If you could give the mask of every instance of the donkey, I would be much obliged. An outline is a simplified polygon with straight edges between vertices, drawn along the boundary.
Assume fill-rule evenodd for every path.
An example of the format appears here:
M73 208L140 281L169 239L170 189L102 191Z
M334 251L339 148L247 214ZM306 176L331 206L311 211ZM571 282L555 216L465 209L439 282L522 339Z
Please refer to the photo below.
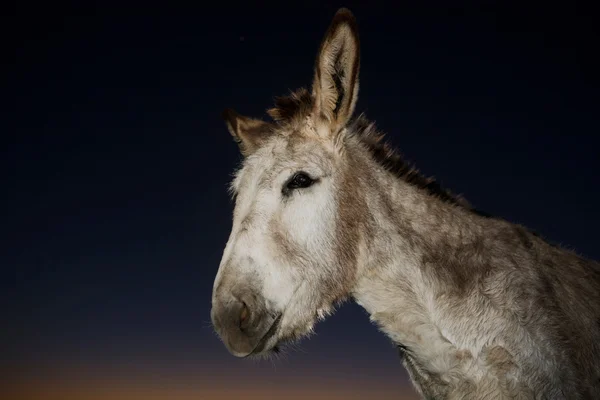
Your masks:
M275 100L275 106L267 111L272 122L243 116L228 108L223 115L227 128L239 146L244 159L230 186L235 203L232 228L214 283L211 316L212 324L229 352L238 357L269 355L278 350L280 345L303 338L342 301L353 298L398 348L414 387L426 399L600 399L600 264L554 245L523 227L477 211L466 200L445 190L405 162L364 115L353 116L358 93L360 54L356 20L349 10L342 8L336 13L319 48L311 91L302 89Z

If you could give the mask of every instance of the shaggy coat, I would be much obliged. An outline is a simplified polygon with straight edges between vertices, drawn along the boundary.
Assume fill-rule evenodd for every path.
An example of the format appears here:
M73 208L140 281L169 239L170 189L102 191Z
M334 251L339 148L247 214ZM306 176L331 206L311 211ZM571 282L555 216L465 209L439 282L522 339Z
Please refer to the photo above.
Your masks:
M360 56L356 22L349 10L341 9L335 16L318 52L312 90L302 89L279 99L268 112L273 122L248 118L229 110L223 113L230 131L245 158L230 187L236 200L232 229L214 284L212 318L214 327L231 353L240 357L269 354L287 341L296 340L311 332L315 322L329 314L338 302L352 298L369 312L371 319L398 347L416 390L426 399L600 399L600 264L549 243L524 227L476 211L465 200L441 188L434 180L424 177L385 144L383 137L363 115L352 117L358 93Z

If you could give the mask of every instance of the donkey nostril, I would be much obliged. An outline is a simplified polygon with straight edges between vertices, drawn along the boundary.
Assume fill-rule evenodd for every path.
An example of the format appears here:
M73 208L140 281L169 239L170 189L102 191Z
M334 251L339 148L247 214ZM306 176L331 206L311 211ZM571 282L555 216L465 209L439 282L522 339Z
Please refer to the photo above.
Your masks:
M242 309L240 313L240 326L242 327L245 321L248 319L249 313L248 309L245 303L243 303Z

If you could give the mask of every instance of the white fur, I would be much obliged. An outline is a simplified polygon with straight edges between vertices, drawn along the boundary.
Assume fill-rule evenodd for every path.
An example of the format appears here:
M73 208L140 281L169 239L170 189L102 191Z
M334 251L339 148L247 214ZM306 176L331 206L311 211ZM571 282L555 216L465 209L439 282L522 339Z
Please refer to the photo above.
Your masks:
M265 300L275 311L283 313L280 329L282 335L292 331L306 333L312 331L316 315L320 314L323 319L330 309L330 305L315 303L311 287L303 284L307 268L312 268L315 259L327 260L331 258L323 244L332 242L335 229L336 208L330 183L331 172L309 153L301 160L290 160L286 152L285 141L274 140L244 161L244 167L238 171L231 185L236 197L232 230L221 261L214 286L218 286L225 272L241 277L251 275L257 277ZM296 264L285 259L270 234L269 228L273 221L277 221L283 233L309 257ZM286 199L282 199L282 186L297 170L306 172L320 181L309 188L295 191ZM249 216L251 223L246 223Z

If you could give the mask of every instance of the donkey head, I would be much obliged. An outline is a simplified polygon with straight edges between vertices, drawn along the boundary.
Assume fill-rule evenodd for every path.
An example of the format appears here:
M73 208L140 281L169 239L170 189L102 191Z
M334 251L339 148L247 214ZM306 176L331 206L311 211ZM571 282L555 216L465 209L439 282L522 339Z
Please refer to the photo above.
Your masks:
M356 216L360 201L353 183L356 179L348 165L344 139L347 125L353 113L358 93L359 45L355 20L347 9L340 9L336 14L321 44L315 66L312 91L302 90L276 101L276 106L268 111L274 123L242 116L231 110L225 111L224 116L229 131L240 147L244 160L231 185L235 201L232 229L214 282L211 317L214 327L230 352L236 356L267 354L281 343L310 333L316 320L325 316L335 303L347 297L355 281L357 262L358 223Z

